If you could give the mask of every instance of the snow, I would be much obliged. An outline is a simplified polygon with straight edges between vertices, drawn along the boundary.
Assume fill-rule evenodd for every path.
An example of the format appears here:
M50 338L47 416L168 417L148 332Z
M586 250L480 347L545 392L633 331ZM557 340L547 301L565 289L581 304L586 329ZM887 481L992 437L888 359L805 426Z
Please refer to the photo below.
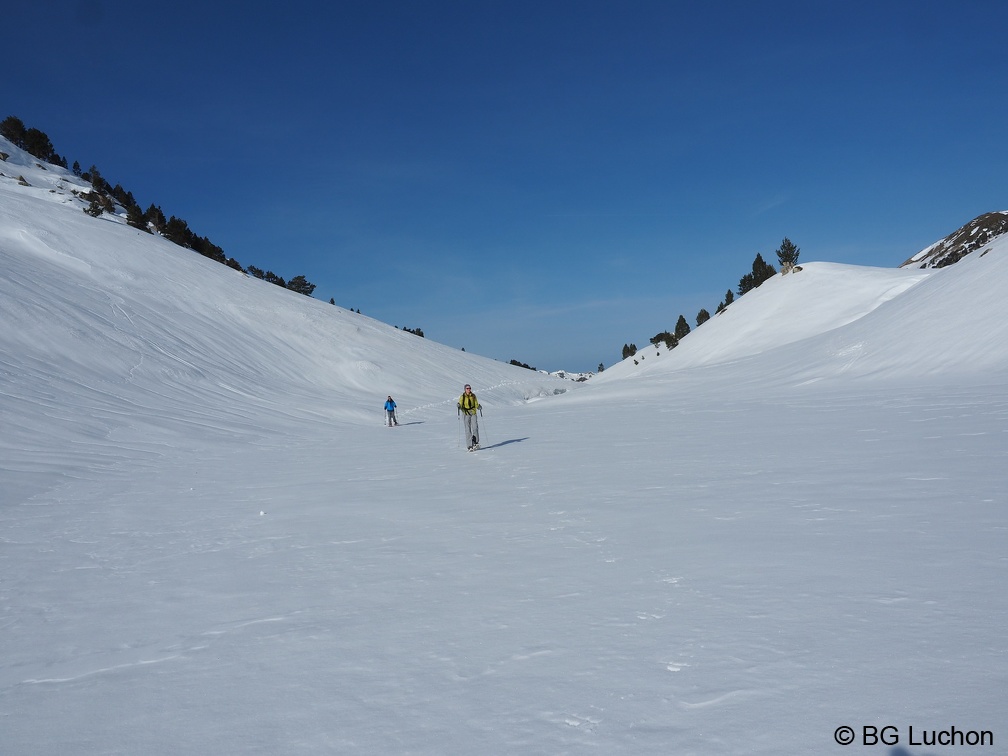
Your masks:
M1004 472L1008 446L1008 237L943 270L897 270L802 262L802 272L773 278L688 335L674 351L651 347L584 383L574 383L459 351L240 274L107 216L91 219L68 189L82 182L54 166L41 167L0 139L0 265L0 725L4 753L601 753L764 754L829 752L838 726L898 728L904 753L925 753L907 735L952 726L1008 737L1004 695L1008 681L1008 528ZM465 454L454 404L468 382L484 405L482 451ZM390 393L398 403L399 428L383 427L383 402Z

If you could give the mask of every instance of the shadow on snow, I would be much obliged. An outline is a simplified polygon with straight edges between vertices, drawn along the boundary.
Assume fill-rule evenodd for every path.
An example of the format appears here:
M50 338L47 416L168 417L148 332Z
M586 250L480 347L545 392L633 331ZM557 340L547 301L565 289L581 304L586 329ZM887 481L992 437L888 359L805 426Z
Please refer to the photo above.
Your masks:
M505 446L510 444L517 443L525 441L528 437L523 438L511 439L487 446L480 446L480 450L488 450L497 448Z

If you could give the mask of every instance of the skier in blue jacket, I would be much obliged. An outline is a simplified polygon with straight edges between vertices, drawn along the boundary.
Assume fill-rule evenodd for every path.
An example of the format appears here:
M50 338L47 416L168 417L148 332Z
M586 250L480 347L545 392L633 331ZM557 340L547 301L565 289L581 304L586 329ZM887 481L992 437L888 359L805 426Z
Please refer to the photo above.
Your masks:
M387 417L386 422L388 427L392 427L394 425L398 426L398 421L396 415L396 404L390 395L389 395L384 406Z

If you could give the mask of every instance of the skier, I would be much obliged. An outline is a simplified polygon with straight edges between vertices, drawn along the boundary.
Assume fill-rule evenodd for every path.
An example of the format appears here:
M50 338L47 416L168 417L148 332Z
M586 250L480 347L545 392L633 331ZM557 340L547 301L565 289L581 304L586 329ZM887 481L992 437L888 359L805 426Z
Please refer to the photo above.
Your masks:
M388 427L397 426L398 422L395 410L397 405L389 394L384 407L387 416L386 421Z
M479 433L477 411L482 414L481 408L476 396L471 390L471 386L467 384L464 388L464 392L458 400L458 412L464 419L464 425L467 442L467 450L472 451L479 448Z

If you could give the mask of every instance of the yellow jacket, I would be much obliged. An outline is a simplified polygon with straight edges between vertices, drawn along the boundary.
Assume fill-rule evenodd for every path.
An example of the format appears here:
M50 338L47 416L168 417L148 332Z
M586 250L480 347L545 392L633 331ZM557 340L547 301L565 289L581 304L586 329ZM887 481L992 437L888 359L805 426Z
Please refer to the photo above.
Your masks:
M468 395L464 393L461 395L458 401L458 408L467 415L475 415L480 406L476 396L474 393L470 392Z

